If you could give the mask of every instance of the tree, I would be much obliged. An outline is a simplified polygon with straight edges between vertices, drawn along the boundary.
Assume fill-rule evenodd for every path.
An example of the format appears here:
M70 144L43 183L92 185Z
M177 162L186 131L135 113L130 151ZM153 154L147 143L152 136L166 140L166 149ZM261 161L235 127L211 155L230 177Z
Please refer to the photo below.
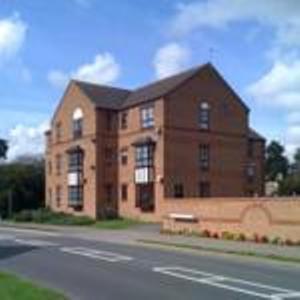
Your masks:
M8 145L6 140L2 139L0 139L0 160L1 158L6 159L6 155L8 150Z
M268 180L277 180L279 175L280 175L284 178L286 177L288 170L289 165L288 160L285 156L284 154L285 150L283 146L279 143L275 141L273 141L267 146L266 153L266 175Z
M35 209L44 206L44 191L45 187L44 182L44 161L40 159L39 160L32 158L31 160L11 162L9 163L0 165L0 215L5 218L9 209L9 198L12 197L12 209L14 213L25 209Z
M294 161L296 164L300 164L300 148L297 148L296 150L293 159L294 157Z

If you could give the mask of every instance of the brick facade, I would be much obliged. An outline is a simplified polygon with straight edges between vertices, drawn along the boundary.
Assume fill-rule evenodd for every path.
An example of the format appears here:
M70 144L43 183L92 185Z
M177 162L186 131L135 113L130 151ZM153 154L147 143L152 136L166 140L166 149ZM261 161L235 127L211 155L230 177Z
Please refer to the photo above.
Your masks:
M240 197L254 195L263 195L263 170L264 140L249 127L249 110L213 67L208 64L133 91L99 86L75 81L71 81L52 119L51 130L47 133L46 168L46 185L47 205L54 210L86 215L96 218L116 211L123 216L155 220L161 215L160 210L166 198L173 197L176 189L179 197L199 197L202 192L212 197ZM83 154L83 163L78 174L71 174L69 163L71 149L80 149ZM78 176L84 195L77 201L70 203L70 184ZM74 139L74 111L79 108L82 113L82 135ZM203 118L208 118L207 128L199 128L199 107L204 103L209 110ZM199 147L205 147L207 154L206 169L199 167ZM136 157L139 150L142 161L147 155L151 156L151 165L137 167ZM61 157L61 174L56 173L57 160ZM144 117L151 126L142 127L141 122ZM57 131L61 131L60 138L57 138ZM143 145L148 145L146 149L141 149ZM250 166L252 174L247 173Z
M207 229L212 234L216 233L220 236L223 232L227 232L237 234L244 233L249 240L255 235L261 236L266 236L270 239L279 237L283 240L289 239L295 242L300 241L300 198L262 198L234 198L194 199L184 199L184 201L179 201L175 199L166 199L160 209L161 215L157 216L157 220L163 220L163 229L175 232L191 232L196 233ZM177 221L168 216L173 213L190 214L195 217L195 222L185 222L178 220Z

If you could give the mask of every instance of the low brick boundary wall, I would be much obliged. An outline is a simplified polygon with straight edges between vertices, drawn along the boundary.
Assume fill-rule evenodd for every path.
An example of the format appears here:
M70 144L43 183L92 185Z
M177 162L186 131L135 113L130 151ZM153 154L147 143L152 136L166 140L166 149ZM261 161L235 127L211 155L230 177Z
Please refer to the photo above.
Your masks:
M199 232L206 230L220 235L225 231L236 234L243 233L250 239L256 234L260 236L266 236L271 239L277 237L294 241L300 241L300 198L208 198L210 199L196 198L188 199L165 199L159 206L159 218L163 220L163 229L175 232L181 231L194 232ZM169 217L171 213L187 214L194 215L196 219L195 222L191 222L172 218Z

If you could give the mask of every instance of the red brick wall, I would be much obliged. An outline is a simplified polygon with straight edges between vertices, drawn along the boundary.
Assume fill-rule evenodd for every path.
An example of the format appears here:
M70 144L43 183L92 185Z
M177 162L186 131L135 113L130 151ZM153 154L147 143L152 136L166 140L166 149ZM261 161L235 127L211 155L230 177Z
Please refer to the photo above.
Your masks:
M215 198L213 199L185 199L181 200L175 199L166 199L160 208L160 215L156 217L163 219L163 225L165 229L176 231L184 229L199 232L206 229L213 233L217 232L220 234L224 231L235 233L243 233L251 239L255 233L261 236L265 235L270 238L279 237L285 239L290 239L296 241L300 241L300 198L234 198L230 199L226 198ZM167 216L171 213L192 214L198 219L198 223L191 223L177 222L172 220Z
M71 83L68 88L51 122L51 144L48 142L46 153L46 196L47 194L46 204L55 211L61 211L78 215L87 215L94 218L97 216L96 185L96 172L95 168L96 162L96 114L94 106L81 90L75 84ZM82 211L77 211L68 205L68 161L67 150L78 144L85 151L84 171L84 201ZM81 108L84 115L83 134L82 138L78 140L74 140L72 134L72 116L74 111L77 107ZM61 174L57 176L55 168L57 154L62 156L62 165ZM62 190L62 197L60 206L57 205L55 194L56 186L60 185ZM56 140L56 124L61 123L62 133L59 141ZM50 161L52 165L52 173L50 174L48 168ZM48 194L50 188L52 191L52 197L50 200Z
M173 183L180 183L184 185L184 197L199 197L199 183L204 180L210 183L211 196L216 197L240 197L252 194L262 195L263 172L261 160L264 152L263 143L255 142L254 156L251 160L247 157L248 135L248 111L240 102L238 98L218 76L208 68L190 80L165 98L165 144L164 183L165 197L173 197ZM198 114L200 103L204 101L210 105L210 130L199 130L198 119ZM201 171L199 165L199 144L208 144L210 148L210 172ZM246 167L249 162L255 163L256 169L255 179L250 185L246 177Z

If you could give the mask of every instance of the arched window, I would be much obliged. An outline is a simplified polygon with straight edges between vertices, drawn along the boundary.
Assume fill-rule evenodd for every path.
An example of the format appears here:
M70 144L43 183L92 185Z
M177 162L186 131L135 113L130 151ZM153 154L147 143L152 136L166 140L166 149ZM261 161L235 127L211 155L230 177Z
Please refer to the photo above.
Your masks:
M198 120L199 126L201 129L205 129L205 130L209 129L210 125L210 107L208 103L206 102L201 102L199 107L199 111Z
M83 113L81 108L76 108L73 113L72 121L73 125L73 138L79 138L82 136L83 128Z

